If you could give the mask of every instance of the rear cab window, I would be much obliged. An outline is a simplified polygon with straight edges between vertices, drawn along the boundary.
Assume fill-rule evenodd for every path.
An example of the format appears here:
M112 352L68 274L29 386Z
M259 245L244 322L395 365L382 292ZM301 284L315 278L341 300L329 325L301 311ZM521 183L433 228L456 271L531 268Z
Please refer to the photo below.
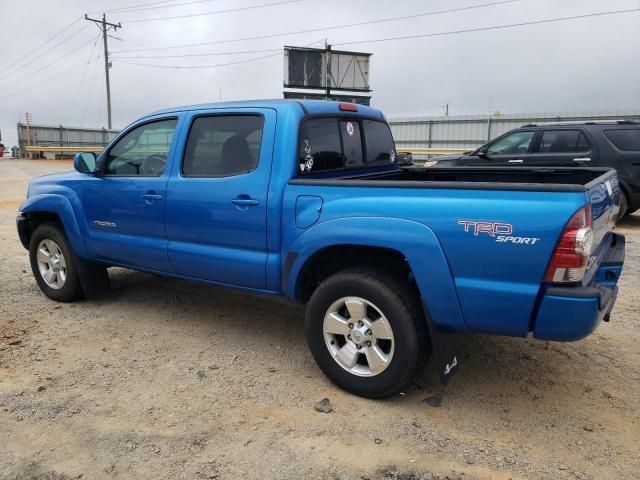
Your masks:
M640 127L635 129L615 129L605 130L604 134L613 145L620 150L625 151L640 151Z
M395 144L388 125L382 121L353 117L346 118L342 117L311 117L302 121L298 155L298 174L302 175L319 172L337 171L362 167L390 165L396 162Z

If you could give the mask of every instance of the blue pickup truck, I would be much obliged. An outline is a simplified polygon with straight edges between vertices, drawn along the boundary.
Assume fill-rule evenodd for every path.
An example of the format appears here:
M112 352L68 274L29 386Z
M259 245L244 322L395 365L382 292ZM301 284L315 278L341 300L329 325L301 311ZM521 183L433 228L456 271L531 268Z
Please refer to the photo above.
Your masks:
M406 387L433 352L443 380L455 370L459 359L448 345L451 334L473 332L561 341L579 340L592 332L601 320L609 320L624 259L624 237L612 232L620 203L620 189L615 170L591 168L464 168L421 169L399 167L391 131L382 113L366 106L326 101L271 100L224 103L174 108L148 115L127 126L98 157L88 152L76 155L73 172L34 178L17 218L18 235L29 254L34 277L42 291L57 302L93 296L109 288L107 267L116 266L286 298L306 306L306 337L318 365L334 383L355 394L377 398L394 395Z

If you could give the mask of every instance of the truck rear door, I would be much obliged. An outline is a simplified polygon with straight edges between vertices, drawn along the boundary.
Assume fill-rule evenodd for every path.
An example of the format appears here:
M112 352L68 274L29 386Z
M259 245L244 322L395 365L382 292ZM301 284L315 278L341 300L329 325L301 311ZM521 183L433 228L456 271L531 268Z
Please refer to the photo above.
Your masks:
M224 109L191 111L185 120L185 127L181 131L180 145L185 146L177 156L167 190L166 213L165 221L168 240L169 259L175 272L181 275L225 284L263 290L266 284L265 274L267 255L267 198L277 113L272 109L242 108L231 111Z

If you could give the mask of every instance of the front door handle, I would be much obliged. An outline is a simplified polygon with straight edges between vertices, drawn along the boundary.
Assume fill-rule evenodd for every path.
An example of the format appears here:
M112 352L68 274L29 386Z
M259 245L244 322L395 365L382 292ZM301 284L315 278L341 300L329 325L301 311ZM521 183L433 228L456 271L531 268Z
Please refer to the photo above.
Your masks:
M521 159L512 159L507 161L509 162L507 163L523 163L523 160Z
M140 196L146 202L150 204L151 203L155 201L158 201L162 199L162 195L153 193L147 193Z
M591 158L587 157L582 157L578 158L574 158L573 161L576 162L587 162L591 161Z
M234 198L231 202L236 205L242 207L246 207L255 206L259 205L259 201L248 197L241 196L241 197Z

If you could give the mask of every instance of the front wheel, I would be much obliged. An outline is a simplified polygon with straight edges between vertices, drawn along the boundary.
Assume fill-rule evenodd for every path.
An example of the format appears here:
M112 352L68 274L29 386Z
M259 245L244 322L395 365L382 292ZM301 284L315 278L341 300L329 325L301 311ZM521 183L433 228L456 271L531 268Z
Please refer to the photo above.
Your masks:
M316 361L324 373L338 386L354 394L372 398L382 398L396 394L405 389L425 362L430 351L425 321L417 296L408 284L381 271L362 268L352 268L335 274L327 279L316 289L309 302L306 318L306 331L308 343Z
M41 290L50 298L57 301L66 302L82 298L83 294L80 283L74 255L62 229L53 223L47 223L38 226L33 233L30 240L29 250L30 262L33 274Z

